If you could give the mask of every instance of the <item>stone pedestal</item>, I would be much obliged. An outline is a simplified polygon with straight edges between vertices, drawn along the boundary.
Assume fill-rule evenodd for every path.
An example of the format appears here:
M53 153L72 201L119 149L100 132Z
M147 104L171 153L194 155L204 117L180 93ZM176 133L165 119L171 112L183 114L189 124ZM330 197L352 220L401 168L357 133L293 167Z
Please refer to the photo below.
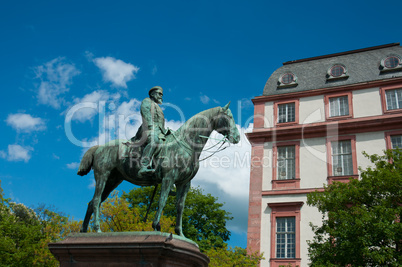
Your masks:
M122 267L131 266L146 267L169 266L181 266L185 267L192 266L196 267L208 266L209 261L208 257L200 252L196 243L186 238L166 233L154 232L122 232L120 233L79 233L68 236L65 240L58 242L49 244L49 249L59 261L61 267L72 266L76 267L89 266L111 266Z

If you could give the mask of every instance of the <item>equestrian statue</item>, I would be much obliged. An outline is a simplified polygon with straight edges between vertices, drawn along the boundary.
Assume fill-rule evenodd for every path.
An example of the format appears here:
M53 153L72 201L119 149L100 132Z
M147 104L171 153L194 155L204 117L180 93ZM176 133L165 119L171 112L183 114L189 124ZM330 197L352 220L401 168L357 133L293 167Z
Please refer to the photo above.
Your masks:
M200 155L211 134L214 130L223 135L226 140L234 144L239 143L240 135L228 104L223 107L216 107L200 112L188 120L176 131L166 130L164 126L164 117L161 108L157 105L162 103L163 89L158 86L152 88L149 92L149 98L144 99L141 105L141 112L143 123L135 136L130 140L114 140L104 145L93 146L85 153L79 167L78 175L84 176L93 168L96 183L94 195L88 206L84 221L81 228L81 232L87 232L90 219L94 214L94 230L100 232L99 214L101 203L106 200L110 193L124 180L139 186L154 186L161 185L161 191L156 214L152 224L153 230L160 231L160 219L168 197L175 184L176 188L176 205L177 213L175 231L177 235L184 237L182 229L182 219L185 201L192 180L198 171L199 167Z

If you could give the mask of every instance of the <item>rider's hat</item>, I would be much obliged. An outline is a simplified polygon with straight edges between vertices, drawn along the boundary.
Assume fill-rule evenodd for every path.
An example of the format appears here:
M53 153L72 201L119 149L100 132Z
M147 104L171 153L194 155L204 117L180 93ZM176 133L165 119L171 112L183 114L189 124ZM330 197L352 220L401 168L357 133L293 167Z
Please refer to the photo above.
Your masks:
M162 92L163 94L163 90L162 87L158 86L155 86L149 90L149 95L151 95L152 91L160 89Z

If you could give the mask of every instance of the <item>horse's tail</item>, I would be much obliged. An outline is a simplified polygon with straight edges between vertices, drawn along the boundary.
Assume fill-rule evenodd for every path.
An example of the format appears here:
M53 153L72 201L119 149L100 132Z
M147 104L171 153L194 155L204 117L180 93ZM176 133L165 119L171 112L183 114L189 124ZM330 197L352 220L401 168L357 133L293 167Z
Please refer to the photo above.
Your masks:
M91 169L93 164L94 156L95 152L99 146L97 145L92 147L84 154L84 155L81 161L77 174L81 176L83 176L89 173Z

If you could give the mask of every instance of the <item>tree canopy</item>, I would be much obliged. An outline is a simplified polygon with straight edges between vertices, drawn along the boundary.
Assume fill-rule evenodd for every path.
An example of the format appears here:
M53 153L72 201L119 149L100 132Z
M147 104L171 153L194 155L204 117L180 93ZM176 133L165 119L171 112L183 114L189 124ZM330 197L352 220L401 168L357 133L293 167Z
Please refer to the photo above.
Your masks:
M387 150L383 156L365 154L373 164L373 166L361 171L361 180L352 179L347 183L336 183L326 186L324 192L315 192L308 195L307 204L316 206L323 215L323 224L319 226L312 226L315 235L313 240L309 242L309 252L312 266L399 266L402 261L401 247L402 237L402 229L400 221L402 213L402 154L400 150Z
M228 212L223 209L223 204L218 202L216 197L209 194L203 194L202 189L198 188L191 188L187 195L183 217L183 232L186 237L196 242L202 251L208 250L212 247L224 247L224 242L229 240L230 236L230 232L226 227L227 221L233 219ZM138 208L140 217L144 218L152 195L153 187L143 187L141 188L136 188L127 193L122 194L124 199L125 197L132 207ZM169 196L168 200L163 212L164 216L176 218L176 204L174 196ZM154 213L157 208L157 200L160 194L157 193L151 207L151 212Z
M79 223L68 218L43 205L34 210L20 203L15 203L4 197L0 182L0 266L59 266L58 262L51 253L48 248L48 243L58 241L64 238L69 232L75 232L79 230Z

